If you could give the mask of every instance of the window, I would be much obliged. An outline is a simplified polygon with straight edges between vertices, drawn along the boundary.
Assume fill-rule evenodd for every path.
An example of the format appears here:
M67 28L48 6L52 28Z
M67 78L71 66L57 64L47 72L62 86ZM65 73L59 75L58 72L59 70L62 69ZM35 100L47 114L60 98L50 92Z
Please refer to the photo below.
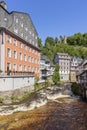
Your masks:
M26 61L26 54L24 54L24 61Z
M17 69L17 65L15 64L13 64L13 71L16 71Z
M14 28L14 32L17 33L18 33L18 30L16 26Z
M28 71L30 71L30 66L28 66Z
M21 27L23 27L23 23L21 21L20 23Z
M26 71L26 65L24 65L24 71Z
M16 15L14 17L14 22L18 23L18 19Z
M8 72L11 68L11 65L8 61L7 66L7 70Z
M20 48L22 48L22 43L20 41Z
M11 43L11 37L12 36L8 35L7 40L8 43Z
M19 53L19 59L22 60L22 53Z
M34 45L34 41L32 41L33 46Z
M34 52L33 48L32 50L32 54Z
M40 71L37 67L37 72L39 72Z
M32 56L31 61L33 64L33 58Z
M40 63L39 59L38 61L38 65Z
M28 50L30 53L30 48L28 46Z
M22 65L20 63L19 67L19 71L22 71Z
M28 62L30 62L30 56L28 56Z
M16 23L18 23L18 18L16 18Z
M31 66L29 66L29 71L31 71Z
M31 56L29 61L31 62Z
M4 21L7 22L7 18L5 16Z
M14 39L14 45L17 46L17 41L18 40Z
M28 31L28 28L26 26L25 30Z
M31 53L31 48L29 50Z
M36 63L36 59L34 59L34 63Z
M23 37L23 33L21 33L21 37Z
M18 52L14 51L14 59L17 59L17 53Z
M11 57L11 49L9 48L7 48L7 57Z
M34 38L34 33L32 35Z
M28 46L24 45L24 50L27 50L27 47Z
M37 42L36 45L35 43L36 47L38 46Z
M37 39L37 36L34 38Z

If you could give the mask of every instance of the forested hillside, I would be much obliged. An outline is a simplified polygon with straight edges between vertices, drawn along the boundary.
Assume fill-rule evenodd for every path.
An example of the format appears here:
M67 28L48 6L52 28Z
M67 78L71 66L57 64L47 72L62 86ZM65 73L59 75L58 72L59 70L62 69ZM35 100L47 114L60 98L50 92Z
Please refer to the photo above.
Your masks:
M72 35L74 36L70 36L65 39L65 37L60 36L59 40L57 37L55 39L51 37L47 37L44 44L43 45L41 39L38 39L39 46L41 50L42 53L49 57L50 60L53 61L55 53L59 52L63 53L67 53L72 56L76 56L78 57L85 58L87 55L87 46L86 48L87 44L87 32L86 34L77 33L77 34Z

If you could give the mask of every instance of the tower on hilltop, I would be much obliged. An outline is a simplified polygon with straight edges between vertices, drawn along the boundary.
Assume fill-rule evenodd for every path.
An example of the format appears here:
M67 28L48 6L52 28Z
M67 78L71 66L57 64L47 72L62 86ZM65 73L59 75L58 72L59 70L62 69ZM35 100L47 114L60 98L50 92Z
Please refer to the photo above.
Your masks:
M7 5L4 1L0 1L0 5L5 9L7 10Z

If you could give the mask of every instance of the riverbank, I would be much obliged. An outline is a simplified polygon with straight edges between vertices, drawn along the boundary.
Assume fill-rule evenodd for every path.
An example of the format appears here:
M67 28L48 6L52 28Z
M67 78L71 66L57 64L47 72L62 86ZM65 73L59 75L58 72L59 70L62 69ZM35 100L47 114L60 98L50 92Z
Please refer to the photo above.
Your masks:
M33 110L47 104L48 102L52 100L53 101L54 100L55 102L57 98L58 99L58 98L70 97L71 92L70 92L69 88L66 92L66 89L64 94L64 90L60 87L56 86L52 86L54 87L49 87L41 90L35 93L32 97L32 98L27 100L26 102L19 104L15 105L17 104L11 105L2 105L0 108L0 114L1 116L5 115L9 115L14 113L15 112L26 111ZM58 101L57 99L57 103Z
M27 111L19 112L18 111L13 113L13 114L2 116L0 116L0 130L34 130L61 130L59 129L66 130L74 130L72 129L79 130L86 130L87 127L86 126L87 116L86 111L87 113L87 104L80 102L76 99L71 97L67 97L65 98L60 98L53 100L49 100L46 104L36 109Z

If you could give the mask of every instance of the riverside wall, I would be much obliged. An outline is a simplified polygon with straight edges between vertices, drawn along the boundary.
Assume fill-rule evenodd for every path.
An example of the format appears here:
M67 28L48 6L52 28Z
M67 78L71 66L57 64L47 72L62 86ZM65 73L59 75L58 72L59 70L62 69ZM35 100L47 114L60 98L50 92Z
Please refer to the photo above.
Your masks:
M4 76L0 77L0 91L4 92L5 91L11 91L22 88L26 86L29 86L30 90L35 89L31 87L34 85L34 76L8 76L4 77L6 76L2 77Z
M14 102L19 102L25 95L30 93L34 91L34 76L8 76L4 77L0 77L0 103L2 102L6 104L8 104Z

